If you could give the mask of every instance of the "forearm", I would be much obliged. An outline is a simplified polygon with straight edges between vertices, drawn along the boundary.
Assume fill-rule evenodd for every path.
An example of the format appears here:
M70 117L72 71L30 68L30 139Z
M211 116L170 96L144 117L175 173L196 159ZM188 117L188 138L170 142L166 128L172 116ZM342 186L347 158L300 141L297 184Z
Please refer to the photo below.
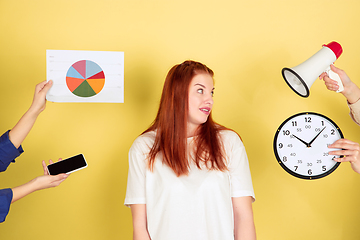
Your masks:
M12 189L13 193L13 198L12 202L14 202L18 200L35 191L39 190L58 186L58 185L66 179L69 175L65 174L61 174L53 176L49 175L45 175L37 177L29 182L22 185L14 188Z
M239 217L239 219L235 220L235 228L234 230L235 240L255 240L256 238L256 234L254 222L252 215L251 217Z
M252 204L253 198L249 196L247 197L242 197L232 198L234 217L234 232L235 240L256 240L256 233L255 229L253 213L252 208Z
M131 209L133 221L133 240L151 240L147 228L147 224L146 205L144 204L133 204L132 206L131 204Z
M21 118L15 126L10 130L9 134L9 138L16 148L18 148L22 143L32 128L37 118L40 113L30 108Z
M351 162L351 166L352 168L355 172L360 174L360 162L358 161L356 162Z
M12 187L13 195L12 203L20 199L37 190L38 190L34 179L29 182L17 187L13 188Z
M48 81L44 81L36 85L35 92L32 104L28 110L10 132L9 135L10 140L14 145L14 146L18 148L26 137L30 131L34 124L39 114L45 109L46 103L46 92L50 89L52 85L52 81L46 82Z
M133 240L151 240L148 232L146 229L140 230L139 229L137 230L134 229L133 236Z
M358 86L354 83L352 81L350 87L348 87L346 91L343 92L343 94L347 99L350 104L352 104L356 102L360 99L360 90Z

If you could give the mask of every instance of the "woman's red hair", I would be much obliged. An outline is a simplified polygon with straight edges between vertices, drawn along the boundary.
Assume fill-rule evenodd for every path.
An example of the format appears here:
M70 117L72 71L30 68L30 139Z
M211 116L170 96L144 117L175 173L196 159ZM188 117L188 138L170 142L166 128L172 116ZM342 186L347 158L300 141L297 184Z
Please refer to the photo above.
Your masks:
M212 70L203 64L193 61L186 61L171 68L165 80L159 108L156 118L150 127L142 133L156 130L156 135L154 144L150 151L148 156L150 169L152 170L156 156L161 152L163 163L167 165L179 176L188 174L191 159L188 159L187 140L188 98L188 93L190 82L196 74L206 73L213 77L214 74ZM208 169L222 171L227 170L225 162L223 146L218 132L226 128L214 122L210 113L206 122L198 127L195 138L195 145L194 160L198 168L200 169L204 162Z

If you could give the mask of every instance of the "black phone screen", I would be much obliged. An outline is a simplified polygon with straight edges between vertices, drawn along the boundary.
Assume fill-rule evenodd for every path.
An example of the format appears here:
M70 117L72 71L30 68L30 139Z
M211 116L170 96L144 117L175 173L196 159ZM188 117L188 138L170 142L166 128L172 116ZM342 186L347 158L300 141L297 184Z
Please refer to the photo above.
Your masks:
M57 162L49 165L47 167L50 175L56 175L62 173L70 173L83 168L87 166L87 164L83 155L84 154L79 154L74 156Z

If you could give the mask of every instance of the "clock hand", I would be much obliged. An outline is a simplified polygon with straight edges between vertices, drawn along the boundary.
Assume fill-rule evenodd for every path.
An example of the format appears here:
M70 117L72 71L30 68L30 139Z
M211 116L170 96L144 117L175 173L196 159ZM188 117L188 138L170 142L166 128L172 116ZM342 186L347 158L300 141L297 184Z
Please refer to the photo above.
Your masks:
M326 125L315 137L311 140L308 147L311 147L311 145L314 141L321 133L326 127Z
M306 142L293 134L291 135L293 136L306 145L306 147L310 147L310 145Z

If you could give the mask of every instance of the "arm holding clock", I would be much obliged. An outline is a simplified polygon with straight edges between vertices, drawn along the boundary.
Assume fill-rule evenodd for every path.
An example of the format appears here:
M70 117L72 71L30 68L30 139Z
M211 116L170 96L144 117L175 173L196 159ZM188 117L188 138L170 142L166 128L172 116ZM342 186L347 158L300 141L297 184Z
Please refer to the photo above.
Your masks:
M350 162L352 168L355 172L360 173L360 148L359 143L354 142L347 139L339 139L329 146L329 148L339 148L343 150L339 150L331 151L328 153L331 155L342 155L345 157L341 158L334 158L334 161L339 162Z
M333 65L331 65L331 70L339 75L345 89L341 92L347 100L349 108L350 108L350 114L353 120L359 125L360 125L360 89L355 83L351 81L347 74L346 75L345 71L338 68ZM332 91L336 91L339 89L339 85L325 73L322 73L319 78L323 80L324 80L326 86L328 90Z

